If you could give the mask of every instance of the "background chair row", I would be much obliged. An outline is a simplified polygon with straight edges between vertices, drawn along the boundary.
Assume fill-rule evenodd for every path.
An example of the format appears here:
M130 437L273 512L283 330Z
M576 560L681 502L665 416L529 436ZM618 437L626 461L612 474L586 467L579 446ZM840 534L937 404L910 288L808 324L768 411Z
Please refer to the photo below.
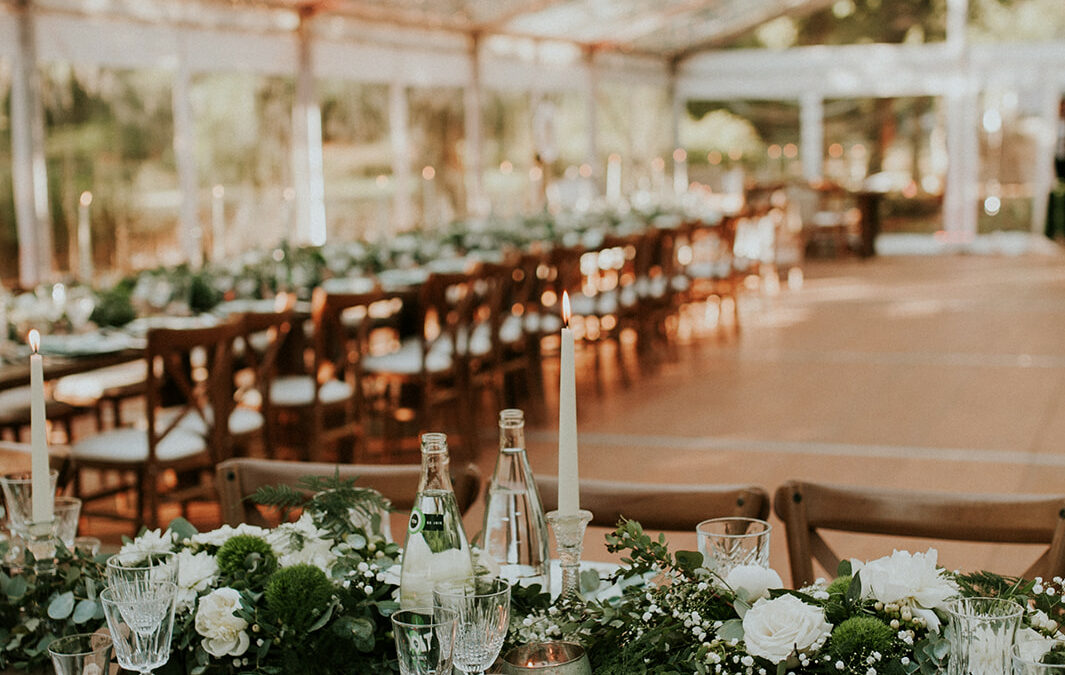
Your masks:
M840 560L820 535L822 530L960 541L1044 545L1048 548L1023 574L1028 577L1040 575L1046 578L1065 575L1065 495L978 495L938 492L893 490L792 481L778 488L772 502L777 516L783 521L793 587L802 587L820 576L833 577ZM649 530L692 532L703 519L726 516L768 518L771 498L763 488L753 485L637 484L625 482L582 480L581 503L594 514L593 525L613 528L620 517L636 520ZM245 498L260 486L281 483L293 484L303 475L333 475L335 465L236 459L222 463L217 470L224 519L233 526L241 522L261 523L262 516ZM361 484L379 489L399 510L410 508L421 472L418 466L345 466L340 467L342 477L359 476ZM464 514L474 504L481 490L479 473L469 466L455 480L456 493ZM536 478L546 510L554 509L557 497L557 478L542 476ZM822 565L825 573L815 576L814 561Z

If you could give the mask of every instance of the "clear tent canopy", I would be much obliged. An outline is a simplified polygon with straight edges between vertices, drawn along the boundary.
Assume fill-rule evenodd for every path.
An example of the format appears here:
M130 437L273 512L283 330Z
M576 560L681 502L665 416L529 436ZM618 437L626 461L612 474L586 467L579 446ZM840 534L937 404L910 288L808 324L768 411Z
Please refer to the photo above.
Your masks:
M722 170L752 131L706 127L689 114L699 102L779 102L795 110L793 129L757 148L761 162L747 177L848 179L851 150L867 145L832 135L841 102L898 98L929 100L909 122L930 146L907 159L933 177L920 188L941 196L941 229L959 241L976 234L988 191L1015 189L1027 206L1025 227L1036 229L1052 181L1053 128L1065 82L1065 35L1059 30L1036 41L974 41L968 1L943 1L943 37L926 42L756 49L721 49L759 27L840 7L834 0L0 0L0 95L11 103L0 114L0 228L0 246L17 246L22 285L80 266L142 266L222 256L283 238L309 243L386 234L397 229L489 214L504 217L538 209L536 181L574 174L604 190L610 163L621 164L625 190L667 184L675 149L686 149L694 164L723 155ZM79 265L77 225L90 217L95 254ZM1031 149L1022 160L1009 160L1002 137L1016 129ZM1026 167L1018 177L1005 178L1014 164ZM831 175L834 160L844 161L842 173Z

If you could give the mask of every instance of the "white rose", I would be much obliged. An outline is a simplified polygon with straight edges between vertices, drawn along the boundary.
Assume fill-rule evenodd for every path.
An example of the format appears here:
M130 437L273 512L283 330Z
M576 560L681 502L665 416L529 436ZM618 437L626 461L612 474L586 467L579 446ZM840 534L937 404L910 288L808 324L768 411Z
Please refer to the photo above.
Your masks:
M746 592L748 600L752 602L761 598L768 597L768 590L782 588L783 584L779 574L773 569L756 565L740 565L732 569L724 579L725 583L731 588L736 591L742 590Z
M170 553L173 548L173 534L169 529L163 532L159 529L146 531L134 540L122 546L117 555L122 563L132 565L146 560L152 555Z
M853 567L855 573L859 572L864 596L885 603L892 603L910 607L915 615L922 617L933 632L939 632L940 622L933 609L945 608L948 600L958 595L958 589L955 583L937 567L937 550L931 549L926 553L912 553L895 550L892 555Z
M235 528L228 525L224 525L217 529L210 532L196 534L191 539L191 543L221 547L232 537L239 534L250 534L264 539L269 531L259 527L242 523Z
M245 630L248 626L248 622L234 614L240 607L240 593L233 588L223 587L214 591L200 599L195 619L195 630L204 638L203 643L204 649L214 657L241 656L249 648L250 640Z
M805 603L793 595L784 595L772 600L760 599L746 612L742 622L746 647L749 654L767 659L774 664L779 664L795 653L813 652L820 648L831 633L832 627L826 620L822 609Z
M214 557L205 551L193 554L190 550L184 549L178 553L178 588L175 605L178 612L188 611L195 604L195 600L198 594L207 590L217 578L219 571L217 563Z

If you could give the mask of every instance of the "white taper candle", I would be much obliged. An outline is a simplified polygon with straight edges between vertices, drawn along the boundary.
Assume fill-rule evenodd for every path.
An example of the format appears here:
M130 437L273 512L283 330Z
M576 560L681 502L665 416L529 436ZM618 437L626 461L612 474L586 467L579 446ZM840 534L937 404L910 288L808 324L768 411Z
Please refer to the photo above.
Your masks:
M39 353L40 337L38 330L30 330L28 341L33 351L30 357L31 415L31 454L32 494L31 515L34 522L47 522L53 520L53 504L54 496L51 492L49 475L50 471L48 455L43 374L43 360Z
M568 293L564 291L562 300L565 325L561 332L560 362L558 472L558 511L563 515L575 515L579 508L579 480L574 356L574 335L569 327L570 307Z

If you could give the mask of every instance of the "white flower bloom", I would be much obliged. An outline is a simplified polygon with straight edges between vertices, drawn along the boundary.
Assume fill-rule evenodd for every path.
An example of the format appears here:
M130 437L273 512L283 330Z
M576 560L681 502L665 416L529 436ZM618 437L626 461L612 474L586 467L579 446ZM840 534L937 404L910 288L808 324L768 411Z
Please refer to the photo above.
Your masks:
M933 609L944 608L949 599L957 596L958 589L955 583L937 568L937 551L931 548L927 553L912 553L895 550L892 555L863 564L852 565L855 573L860 573L864 596L887 604L892 603L911 610L912 615L923 619L934 633L939 631L940 622Z
M286 567L303 563L310 564L328 572L337 559L337 555L332 551L333 543L329 538L328 532L317 527L309 514L304 513L297 521L283 524L271 531L266 533L264 537L278 556L279 566Z
M118 553L119 560L126 564L134 564L146 560L150 555L168 553L173 550L173 533L169 530L163 532L159 529L147 531L131 542L122 546Z
M175 604L177 612L185 612L192 608L199 593L206 591L217 579L219 571L215 557L204 551L194 554L188 549L179 552L177 556L178 564L178 589Z
M790 654L817 651L831 633L832 627L826 620L822 609L805 603L793 595L784 595L771 600L760 599L748 610L743 619L744 639L749 654L765 658L775 665L785 661Z
M768 590L782 588L783 584L779 574L772 569L755 565L741 565L732 569L724 579L725 583L736 591L743 590L747 593L748 599L752 602L768 596Z
M242 655L250 645L250 639L245 631L248 622L234 614L240 607L240 592L227 586L215 590L200 599L195 619L195 628L198 634L204 637L203 648L211 655L217 657Z
M224 525L217 529L209 532L196 534L191 538L191 542L195 544L208 545L217 547L221 547L232 537L239 534L247 534L260 537L265 539L269 531L259 527L242 523L235 528L228 525Z

